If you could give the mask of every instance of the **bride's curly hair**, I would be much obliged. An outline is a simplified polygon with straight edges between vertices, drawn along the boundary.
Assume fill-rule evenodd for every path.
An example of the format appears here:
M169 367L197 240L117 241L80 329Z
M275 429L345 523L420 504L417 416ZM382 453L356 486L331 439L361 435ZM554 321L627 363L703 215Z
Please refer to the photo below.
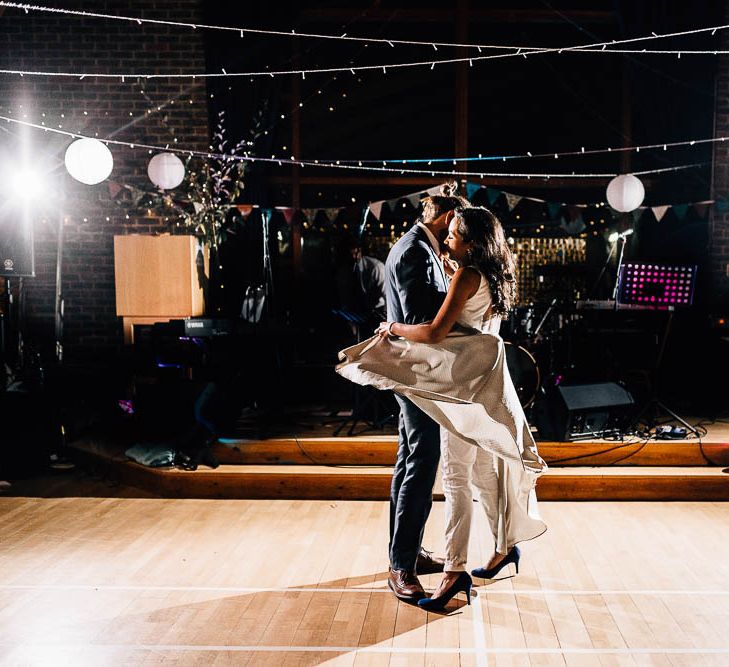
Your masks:
M475 267L487 280L492 297L493 311L504 319L515 305L517 292L515 261L500 222L491 211L484 207L455 208L457 228L464 241L473 243L463 265Z

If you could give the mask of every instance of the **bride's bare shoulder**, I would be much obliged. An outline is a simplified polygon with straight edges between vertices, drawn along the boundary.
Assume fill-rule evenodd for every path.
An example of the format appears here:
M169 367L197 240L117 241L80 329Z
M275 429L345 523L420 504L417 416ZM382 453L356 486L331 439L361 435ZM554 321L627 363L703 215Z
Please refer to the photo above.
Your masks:
M471 296L479 287L481 279L480 273L474 267L459 267L454 274L451 283L452 289L462 290L467 296Z

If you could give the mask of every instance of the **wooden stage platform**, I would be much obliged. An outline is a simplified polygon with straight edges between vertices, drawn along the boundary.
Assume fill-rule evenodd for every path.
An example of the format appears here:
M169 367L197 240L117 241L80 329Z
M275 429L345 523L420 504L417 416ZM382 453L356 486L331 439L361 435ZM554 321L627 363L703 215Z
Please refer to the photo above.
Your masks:
M72 445L80 462L122 483L138 487L167 498L247 498L383 500L389 497L390 478L396 450L396 436L392 433L333 438L331 430L319 427L319 431L283 432L272 438L226 440L216 443L214 451L222 465L214 470L203 466L193 472L171 468L151 469L130 462L124 455L125 445L106 438L86 438ZM700 440L648 440L628 439L623 442L600 440L573 442L539 442L539 451L551 468L538 482L537 493L541 500L729 500L729 474L723 471L729 466L729 423L714 423L706 426L707 434ZM437 484L434 497L443 498Z
M541 512L549 527L545 535L524 545L520 574L504 570L496 580L476 580L475 597L469 607L462 596L449 604L446 614L427 613L397 600L386 588L388 503L379 501L203 500L136 497L138 490L85 480L79 471L50 483L57 497L0 497L0 665L175 665L479 667L492 666L723 666L729 664L729 515L725 503L541 502ZM469 567L482 565L493 549L484 518L479 510L474 515ZM425 545L439 553L443 547L443 504L435 503L426 531ZM426 589L434 589L439 575L422 577Z

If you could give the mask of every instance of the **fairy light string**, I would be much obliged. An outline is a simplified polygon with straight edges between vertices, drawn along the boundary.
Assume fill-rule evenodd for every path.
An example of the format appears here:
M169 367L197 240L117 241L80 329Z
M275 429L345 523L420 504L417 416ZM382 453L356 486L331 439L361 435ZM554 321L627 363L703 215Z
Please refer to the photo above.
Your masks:
M339 161L303 160L254 156L249 154L239 155L187 149L177 146L160 146L109 138L98 139L106 144L128 147L133 149L137 148L153 151L168 152L211 159L244 161L303 167L312 167L384 173L415 174L423 176L466 177L496 177L538 179L563 178L567 179L592 178L610 178L615 176L617 172L585 173L523 173L447 171L367 166L363 165L343 164ZM57 128L48 127L27 121L0 115L0 120L21 125L46 132L51 132L77 139L94 137ZM702 162L631 172L635 175L645 175L672 172L703 166L708 163Z
M484 44L444 42L425 40L407 40L392 38L364 37L345 34L335 35L329 34L300 32L293 29L288 31L253 28L242 26L229 26L147 18L70 9L25 3L9 2L5 0L0 0L0 7L20 9L26 13L37 12L118 21L141 25L145 24L187 28L193 30L201 29L205 30L233 32L243 37L246 33L267 36L321 39L328 40L363 42L373 44L401 45L429 47L437 51L437 47L476 49L514 50L516 56L531 52L543 52L544 48L524 45ZM649 35L576 46L551 48L552 51L593 49L600 48L606 51L608 46L660 39L681 37L711 32L712 36L718 31L729 28L729 24L665 33L653 32Z
M127 78L155 79L159 78L174 79L187 78L198 79L275 76L316 74L340 72L351 72L381 70L384 75L388 69L396 69L428 66L431 70L440 65L468 62L472 65L482 61L518 57L527 58L534 55L553 53L609 53L618 46L632 43L700 34L727 29L729 25L720 25L703 28L642 36L632 38L558 47L521 47L486 45L447 44L458 48L497 48L509 52L486 55L471 55L464 57L371 65L351 65L322 68L310 68L291 70L270 70L246 72L229 72L223 67L221 72L180 73L176 72L156 73L58 72L1 68L0 73L20 76L69 77L105 79L116 78L125 83ZM0 6L22 9L27 12L40 11L88 17L120 20L142 24L146 22L180 27L235 30L243 34L248 29L218 26L113 15L8 2L0 0ZM696 51L664 51L655 53L692 54L717 54L728 52L718 50ZM304 33L275 31L260 31L269 34L281 34L294 37L323 36ZM360 40L375 42L381 38L356 38ZM646 48L635 53L651 53ZM420 45L429 44L434 47L433 42L419 42ZM395 44L394 40L385 39L381 41ZM342 36L336 37L329 34L330 38L342 39Z

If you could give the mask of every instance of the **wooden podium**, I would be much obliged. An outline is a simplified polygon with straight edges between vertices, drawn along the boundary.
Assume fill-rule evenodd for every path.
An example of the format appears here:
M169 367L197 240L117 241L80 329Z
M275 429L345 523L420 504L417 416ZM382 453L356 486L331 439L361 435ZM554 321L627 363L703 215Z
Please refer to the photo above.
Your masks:
M201 250L195 236L151 235L114 236L116 303L116 314L123 318L124 344L133 344L133 324L147 324L204 315L204 291L198 273L198 253L203 252L202 259L207 280L209 266L207 249Z

